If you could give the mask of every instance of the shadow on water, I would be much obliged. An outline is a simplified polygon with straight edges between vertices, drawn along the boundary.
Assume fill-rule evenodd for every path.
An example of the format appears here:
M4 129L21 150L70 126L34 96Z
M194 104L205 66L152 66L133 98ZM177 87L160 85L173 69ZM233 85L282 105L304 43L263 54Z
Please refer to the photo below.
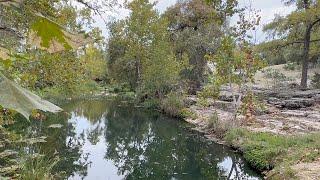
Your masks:
M26 128L18 124L12 127L16 132L21 133L29 137L34 137L47 136L46 143L30 145L21 148L27 153L42 153L50 157L59 156L61 160L55 167L56 172L63 172L63 176L67 179L108 179L112 180L119 179L181 179L185 180L206 179L261 179L261 176L249 168L249 167L240 156L224 146L207 142L200 136L189 131L185 124L157 113L140 109L133 108L129 106L119 106L115 103L111 101L95 101L79 101L66 104L63 108L67 113L62 113L58 115L49 115L46 121L34 121ZM63 127L55 126L60 123Z

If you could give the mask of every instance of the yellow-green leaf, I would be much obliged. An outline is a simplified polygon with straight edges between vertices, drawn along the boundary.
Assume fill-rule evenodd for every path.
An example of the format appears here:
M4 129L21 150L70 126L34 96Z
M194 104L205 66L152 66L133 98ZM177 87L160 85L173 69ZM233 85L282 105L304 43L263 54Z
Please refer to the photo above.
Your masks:
M91 39L85 37L85 35L79 33L75 34L67 31L62 27L58 24L53 21L52 21L47 18L40 15L38 15L38 20L34 21L36 22L31 25L31 27L29 35L29 44L30 44L37 47L38 48L46 50L51 53L59 52L60 51L67 50L76 49L92 41Z

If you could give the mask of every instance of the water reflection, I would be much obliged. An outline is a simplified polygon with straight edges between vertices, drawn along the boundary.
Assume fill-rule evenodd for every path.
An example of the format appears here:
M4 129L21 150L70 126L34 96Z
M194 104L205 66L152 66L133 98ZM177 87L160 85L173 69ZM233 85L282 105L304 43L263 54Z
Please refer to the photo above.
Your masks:
M215 144L210 144L199 136L188 131L184 124L178 122L172 119L167 118L157 113L145 111L128 107L118 107L115 102L106 101L89 101L85 102L76 102L68 104L64 108L70 115L53 115L48 120L41 122L35 122L27 129L19 130L31 137L36 136L47 136L48 143L27 147L29 153L40 152L44 153L50 156L58 155L62 160L55 169L58 172L64 171L65 178L72 179L109 179L113 180L118 179L181 179L185 180L206 179L259 179L258 175L248 167L241 157L231 151L226 147ZM47 128L52 124L56 124L59 123L63 125L61 129Z

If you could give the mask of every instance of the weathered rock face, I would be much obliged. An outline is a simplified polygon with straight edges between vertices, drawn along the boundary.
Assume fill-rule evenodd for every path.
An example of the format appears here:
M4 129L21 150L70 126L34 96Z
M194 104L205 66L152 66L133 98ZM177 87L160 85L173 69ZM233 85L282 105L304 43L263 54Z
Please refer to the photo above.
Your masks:
M255 92L257 95L263 97L263 99L265 99L267 103L281 109L287 109L292 110L310 107L320 103L320 90L311 90L305 91L293 90L289 90L285 92L273 92L270 90L266 90L264 91L260 90Z
M186 107L189 107L196 104L197 103L197 99L196 96L189 96L184 99L184 103Z
M311 99L295 98L291 98L293 99L286 100L284 101L282 106L285 108L292 109L298 109L308 107L310 107L314 105L315 101Z
M287 109L292 110L310 107L320 103L320 90L310 90L306 91L294 90L290 90L278 92L275 92L271 90L267 89L256 89L256 88L253 90L256 95L262 99L265 100L266 103L281 109ZM232 93L228 92L228 90L224 89L219 97L219 101L228 102L233 102L233 100ZM240 97L236 94L236 98Z
M304 108L313 106L317 102L313 99L309 98L294 98L288 99L282 100L284 99L274 98L272 97L267 100L267 103L276 106L277 108L284 109L288 109L292 110Z

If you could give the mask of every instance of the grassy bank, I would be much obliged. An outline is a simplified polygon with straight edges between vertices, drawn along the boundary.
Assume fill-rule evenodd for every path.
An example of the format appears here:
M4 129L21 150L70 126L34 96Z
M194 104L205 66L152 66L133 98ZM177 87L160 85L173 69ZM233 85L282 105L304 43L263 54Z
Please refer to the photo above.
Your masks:
M316 161L320 156L320 133L310 134L306 135L286 136L276 135L269 133L259 133L251 132L247 130L243 129L232 129L226 133L225 139L228 144L229 145L239 150L243 153L245 159L255 168L260 171L264 171L268 172L267 177L271 179L291 179L298 178L296 175L298 172L291 168L298 163L308 163Z

